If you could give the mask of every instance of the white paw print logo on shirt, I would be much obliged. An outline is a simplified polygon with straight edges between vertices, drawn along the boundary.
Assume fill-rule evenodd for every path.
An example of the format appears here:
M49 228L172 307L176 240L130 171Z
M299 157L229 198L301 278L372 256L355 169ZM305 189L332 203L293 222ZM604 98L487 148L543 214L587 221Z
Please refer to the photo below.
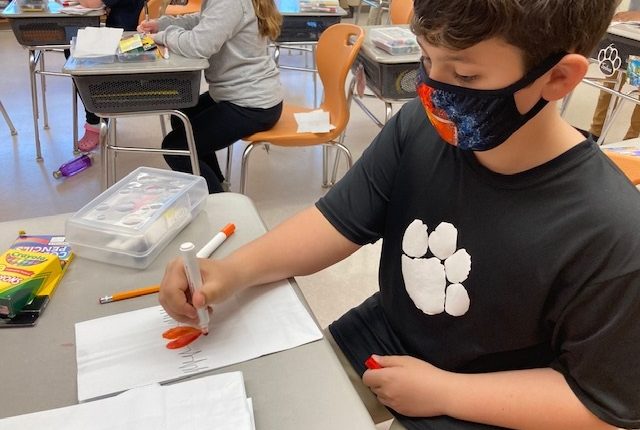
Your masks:
M427 226L420 220L414 220L406 229L402 243L402 271L407 292L416 306L426 314L435 315L444 312L453 316L462 316L469 310L470 300L466 289L462 284L468 277L471 267L471 256L463 249L456 250L458 232L454 225L443 221L429 234ZM431 256L426 255L430 251Z

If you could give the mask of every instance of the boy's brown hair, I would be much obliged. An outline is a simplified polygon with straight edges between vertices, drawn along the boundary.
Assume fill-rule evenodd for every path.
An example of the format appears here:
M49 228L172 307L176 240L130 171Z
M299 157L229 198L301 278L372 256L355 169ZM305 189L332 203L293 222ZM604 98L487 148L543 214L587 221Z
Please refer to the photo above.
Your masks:
M561 52L575 52L588 57L604 33L612 18L619 0L414 0L414 15L412 28L417 36L423 36L429 44L456 50L466 49L486 39L499 38L523 51L524 65L527 70L539 64L551 54Z

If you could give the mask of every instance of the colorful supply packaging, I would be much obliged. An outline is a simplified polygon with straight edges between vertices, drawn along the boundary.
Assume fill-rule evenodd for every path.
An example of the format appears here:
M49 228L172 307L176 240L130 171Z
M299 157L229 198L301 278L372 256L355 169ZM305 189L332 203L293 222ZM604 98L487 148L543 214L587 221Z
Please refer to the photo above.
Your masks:
M0 255L0 318L12 318L41 291L53 290L62 277L63 269L58 255L14 249L9 249Z
M627 65L627 69L628 83L633 86L640 87L640 56L630 55L628 59Z

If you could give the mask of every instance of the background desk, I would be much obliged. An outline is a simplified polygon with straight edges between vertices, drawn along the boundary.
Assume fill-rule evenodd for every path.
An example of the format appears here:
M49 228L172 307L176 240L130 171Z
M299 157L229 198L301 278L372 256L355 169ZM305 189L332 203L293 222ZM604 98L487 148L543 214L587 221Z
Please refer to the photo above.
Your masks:
M238 230L216 252L215 256L221 256L264 233L265 228L251 201L240 194L222 193L209 196L204 211L174 239L144 272L75 257L47 308L35 327L0 329L0 344L2 348L2 389L0 393L0 418L75 404L77 400L74 323L81 321L157 305L157 295L152 295L102 305L98 304L98 297L118 291L160 282L167 261L175 256L180 243L190 239L199 247L204 245L210 236L228 222L234 222ZM375 429L374 425L326 340L322 339L312 343L199 375L239 370L243 372L248 397L252 397L257 429L263 430L282 430ZM12 242L21 228L32 234L62 233L69 214L0 223L0 245L5 250Z
M360 66L364 68L364 74L366 78L366 85L370 88L374 95L385 103L385 117L383 121L376 117L357 96L353 98L356 104L381 128L393 114L392 103L406 102L416 96L416 79L421 55L420 53L404 55L392 55L377 47L372 43L370 35L371 29L378 28L394 27L389 25L380 26L363 26L365 33L365 39L352 68L352 72L357 75L357 70ZM409 28L406 24L397 27Z
M281 32L279 37L276 43L309 42L317 42L322 32L331 25L335 24L340 22L342 16L347 15L346 11L340 8L335 12L323 12L301 11L300 8L299 0L276 0L276 5L283 17L283 22Z
M103 187L105 188L116 181L115 160L115 152L144 152L190 156L193 172L196 176L200 174L192 128L187 116L176 109L195 106L199 98L202 73L209 65L208 60L186 58L172 52L170 58L147 61L131 61L119 62L114 55L113 61L68 58L62 70L71 75L87 110L102 118L112 118L107 127L105 121L101 121L101 157L103 169ZM118 117L147 115L158 116L166 114L178 117L183 123L185 128L188 150L166 150L158 148L146 148L123 146L117 144L115 124Z
M60 49L68 49L70 41L77 33L79 29L89 26L99 26L101 17L105 11L92 11L84 15L73 15L61 13L62 6L54 0L49 0L44 10L36 12L23 11L19 5L18 0L14 0L1 12L0 16L8 19L18 42L28 50L29 60L29 68L36 153L36 160L42 160L38 123L39 113L35 75L37 73L41 75L41 86L44 129L48 128L48 122L46 106L46 87L44 79L45 75L64 76L61 72L45 71L44 54L45 50ZM77 135L78 131L77 116L77 101L75 91L71 91L73 107L73 134L74 150L77 149ZM40 69L36 71L39 63Z

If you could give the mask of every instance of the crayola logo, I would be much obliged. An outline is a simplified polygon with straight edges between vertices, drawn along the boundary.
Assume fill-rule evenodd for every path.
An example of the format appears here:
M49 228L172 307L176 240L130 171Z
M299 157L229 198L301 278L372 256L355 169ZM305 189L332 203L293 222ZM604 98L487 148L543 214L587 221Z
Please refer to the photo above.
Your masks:
M31 254L27 254L19 251L16 251L5 254L5 261L9 264L20 267L24 267L33 266L41 263L47 260L47 256L39 256Z

